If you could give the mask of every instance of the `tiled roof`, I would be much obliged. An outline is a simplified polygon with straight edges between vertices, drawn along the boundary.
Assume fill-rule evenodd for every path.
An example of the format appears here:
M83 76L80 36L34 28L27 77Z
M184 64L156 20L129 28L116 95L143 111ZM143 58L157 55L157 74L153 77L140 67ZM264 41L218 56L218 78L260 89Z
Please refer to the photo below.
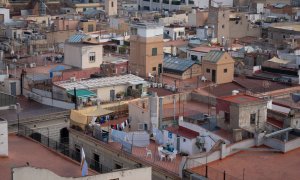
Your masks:
M207 54L203 59L203 60L208 61L213 63L217 63L225 52L223 51L215 50L211 50L211 51L207 53Z
M261 99L254 97L242 94L237 94L239 95L233 95L225 97L221 97L220 99L231 102L239 104L244 104L248 103L261 101Z
M169 70L177 72L181 72L181 73L185 71L194 64L195 64L195 61L183 59L171 57L168 57L164 59L164 63L163 66L164 70Z
M166 130L173 133L186 138L190 139L197 138L195 137L199 136L199 132L194 131L184 127L180 126L178 127L168 127Z

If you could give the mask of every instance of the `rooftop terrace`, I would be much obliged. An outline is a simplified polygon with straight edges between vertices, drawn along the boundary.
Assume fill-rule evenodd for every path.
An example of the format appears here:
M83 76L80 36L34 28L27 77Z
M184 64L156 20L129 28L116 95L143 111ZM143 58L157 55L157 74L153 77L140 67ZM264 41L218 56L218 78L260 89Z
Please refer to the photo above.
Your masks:
M9 157L0 157L0 169L1 179L6 180L11 179L11 168L14 167L26 166L28 162L30 166L48 169L61 176L70 177L80 177L81 173L80 164L76 162L58 154L37 143L26 138L14 135L9 135L8 141L9 147ZM90 176L94 174L93 172L89 172Z
M300 155L300 148L292 151L284 154L280 153L265 151L244 151L237 153L222 160L219 160L208 164L209 168L208 173L211 173L210 177L218 177L218 173L222 175L222 172L227 171L225 172L240 179L247 179L264 180L268 179L277 180L285 179L294 180L299 179L300 173L299 169L300 165L299 157ZM195 168L191 169L192 172L200 174L203 174L205 168L204 166L200 166Z

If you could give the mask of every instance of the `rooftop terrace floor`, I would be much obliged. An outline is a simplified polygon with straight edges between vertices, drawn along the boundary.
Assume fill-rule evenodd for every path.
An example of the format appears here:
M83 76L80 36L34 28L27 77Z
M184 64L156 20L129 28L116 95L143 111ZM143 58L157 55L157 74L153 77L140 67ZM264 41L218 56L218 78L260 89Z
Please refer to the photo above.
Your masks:
M48 169L53 172L60 176L69 177L81 177L81 169L79 163L75 163L74 161L70 160L63 156L51 151L39 144L35 142L25 138L15 135L9 135L8 141L9 147L9 157L0 157L0 170L1 180L8 180L12 179L11 174L11 168L15 167L26 166L27 162L31 166ZM90 176L94 174L93 172L89 172Z
M300 170L299 172L300 164L300 148L294 150L284 154L280 153L264 151L243 151L228 157L222 160L219 160L208 164L208 166L215 170L222 172L227 171L225 172L240 179L243 179L243 170L244 168L244 179L259 180L280 180L285 179L294 180L299 179L300 175ZM203 166L198 166L200 167L193 168L192 171L200 173L203 172L204 168Z

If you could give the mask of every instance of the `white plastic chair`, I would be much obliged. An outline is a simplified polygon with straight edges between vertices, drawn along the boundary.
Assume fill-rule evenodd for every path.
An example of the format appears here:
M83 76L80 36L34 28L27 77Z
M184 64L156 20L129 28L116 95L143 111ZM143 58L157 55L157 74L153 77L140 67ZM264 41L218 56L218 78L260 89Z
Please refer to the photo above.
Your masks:
M166 157L159 149L158 153L159 153L160 160L163 161L164 158L166 161Z
M146 147L146 157L150 156L152 159L152 151L150 150Z
M174 153L170 155L169 154L168 158L168 160L169 158L172 163L175 158L176 160L176 154Z

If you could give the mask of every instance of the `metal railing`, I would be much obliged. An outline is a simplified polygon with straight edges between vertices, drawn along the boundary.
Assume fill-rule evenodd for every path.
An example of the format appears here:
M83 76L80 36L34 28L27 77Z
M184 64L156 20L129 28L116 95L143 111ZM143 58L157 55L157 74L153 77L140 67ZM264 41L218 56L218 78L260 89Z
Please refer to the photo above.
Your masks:
M244 179L244 171L243 173L243 177L241 178L239 178L227 173L226 171L222 171L211 167L207 165L201 165L195 168L189 169L187 170L186 168L183 172L183 179L192 179L196 177L204 177L211 180L240 180Z
M59 142L52 139L46 136L41 134L38 132L23 125L19 125L19 130L18 134L32 139L55 151L72 159L80 163L81 159L80 149L73 149L69 147L69 139L67 138L60 140L63 142ZM100 173L104 173L111 172L113 169L96 160L91 158L86 154L85 158L90 168Z

